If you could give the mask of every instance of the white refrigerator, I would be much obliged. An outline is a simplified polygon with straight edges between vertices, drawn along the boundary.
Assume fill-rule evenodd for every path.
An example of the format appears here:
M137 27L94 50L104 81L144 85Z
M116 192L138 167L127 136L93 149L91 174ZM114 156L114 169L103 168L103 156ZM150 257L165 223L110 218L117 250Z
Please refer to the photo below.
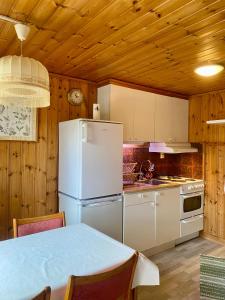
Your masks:
M59 211L65 211L66 220L67 224L83 222L122 242L122 213L123 208L122 201L122 156L123 134L123 125L119 123L86 119L77 119L59 123Z

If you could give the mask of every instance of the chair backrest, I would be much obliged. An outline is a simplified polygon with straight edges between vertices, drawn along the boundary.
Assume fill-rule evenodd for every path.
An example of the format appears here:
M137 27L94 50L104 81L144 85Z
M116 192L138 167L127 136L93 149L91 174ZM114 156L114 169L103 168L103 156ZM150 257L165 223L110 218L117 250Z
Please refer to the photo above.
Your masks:
M37 217L31 218L17 219L13 218L13 234L14 238L23 236L48 230L54 229L65 226L65 219L64 212L60 212L55 214Z
M215 257L211 256L201 255L200 258L200 299L225 299L224 297L225 293L225 258Z
M71 276L69 279L64 300L122 300L129 300L131 296L131 290L134 273L138 257L137 251L131 258L121 265L117 267L112 270L94 275L82 276Z
M30 300L50 300L51 293L51 289L50 287L46 287L46 288L33 298Z

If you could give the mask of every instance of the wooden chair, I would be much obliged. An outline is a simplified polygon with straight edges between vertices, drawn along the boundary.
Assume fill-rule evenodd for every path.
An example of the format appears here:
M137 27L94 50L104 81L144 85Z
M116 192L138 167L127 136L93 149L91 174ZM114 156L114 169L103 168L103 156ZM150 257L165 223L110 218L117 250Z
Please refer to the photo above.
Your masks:
M65 217L64 212L60 212L55 214L37 217L31 218L17 219L13 218L13 234L14 238L23 236L48 230L59 228L65 226Z
M74 276L72 275L69 279L64 300L122 300L130 300L132 295L131 292L133 278L135 269L137 263L138 255L137 251L132 257L123 264L116 268L112 270L102 273L94 275L84 276Z
M46 287L46 288L33 298L30 300L50 300L51 293L51 289L50 287Z

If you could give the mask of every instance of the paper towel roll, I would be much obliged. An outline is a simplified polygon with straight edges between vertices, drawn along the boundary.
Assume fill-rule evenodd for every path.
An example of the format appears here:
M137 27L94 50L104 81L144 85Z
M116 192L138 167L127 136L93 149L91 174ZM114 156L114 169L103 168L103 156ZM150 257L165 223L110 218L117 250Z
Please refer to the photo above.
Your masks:
M100 105L98 104L93 104L93 119L98 120L100 120Z

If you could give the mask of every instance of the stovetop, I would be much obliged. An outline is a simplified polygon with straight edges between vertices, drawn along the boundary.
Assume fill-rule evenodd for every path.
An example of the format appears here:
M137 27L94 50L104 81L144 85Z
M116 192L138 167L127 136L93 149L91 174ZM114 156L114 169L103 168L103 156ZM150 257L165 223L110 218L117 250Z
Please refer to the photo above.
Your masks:
M159 176L158 179L163 180L175 182L184 183L190 183L195 182L202 181L201 179L197 179L184 177L180 176L175 176L167 175L169 176L165 175L167 176Z
M180 190L180 194L187 194L199 192L203 192L204 190L204 181L201 179L188 178L180 176L159 176L158 179L163 180L165 180L165 182L172 182L181 184Z

